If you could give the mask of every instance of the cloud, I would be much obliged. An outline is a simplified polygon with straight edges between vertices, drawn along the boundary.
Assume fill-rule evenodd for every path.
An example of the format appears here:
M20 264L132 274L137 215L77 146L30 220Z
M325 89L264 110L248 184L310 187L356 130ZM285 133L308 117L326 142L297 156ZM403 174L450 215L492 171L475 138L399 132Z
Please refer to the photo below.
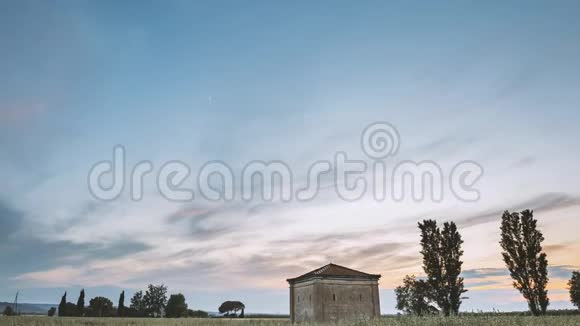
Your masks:
M231 233L235 231L235 226L210 227L194 226L190 232L190 236L195 239L200 240L215 239L220 237Z
M113 259L145 251L151 249L150 245L131 240L121 240L109 243L75 243L68 241L49 241L23 237L25 238L15 238L10 241L0 245L0 259L3 263L3 267L0 273L3 276L12 276L27 272L50 269L65 264L81 265L92 260L103 259Z
M499 289L511 289L513 281L507 268L481 268L477 269L464 270L461 275L465 278L466 287L471 291L475 291ZM565 289L567 280L571 277L572 271L578 269L578 266L562 265L548 266L548 275L550 279L548 286L550 290L561 290Z
M295 252L285 254L279 251L274 254L255 254L240 262L239 267L241 274L248 274L252 278L266 278L270 280L274 279L277 284L282 282L291 275L302 273L306 269L319 267L325 264L324 259L319 257L307 257Z
M537 158L533 156L525 156L513 163L512 167L518 169L516 168L521 168L530 166L534 165L537 161Z
M347 232L337 232L308 235L304 235L297 238L274 240L274 244L290 245L305 244L305 243L312 244L317 244L320 246L332 246L342 242L358 242L362 239L370 240L368 238L384 238L392 234L399 234L403 232L412 232L417 230L416 224L412 223L409 223L404 225L388 225L365 229L364 230Z
M215 239L235 231L235 223L230 223L232 212L241 211L241 206L237 204L224 204L215 206L185 205L165 218L169 224L185 224L188 230L185 234L189 237L201 240Z
M10 237L10 235L17 231L21 224L23 217L23 213L15 210L9 205L4 200L0 199L0 245Z
M543 246L544 251L549 255L553 253L554 253L571 249L573 250L574 246L575 247L573 243L563 243L561 244L555 244L547 245Z
M432 160L436 159L441 160L457 154L479 141L478 138L470 135L461 135L457 133L445 135L430 141L427 143L410 150L407 155L413 155L411 156L419 155L422 157Z
M0 103L0 125L3 127L11 127L13 128L20 127L25 124L38 119L41 115L45 113L46 109L45 107L39 104L31 103L24 104L8 103Z
M572 272L576 270L580 270L580 266L565 265L561 265L559 266L550 266L549 269L549 275L550 279L557 279L555 278L561 279L568 280L572 277Z
M120 240L111 243L103 244L93 244L89 243L84 245L88 247L83 254L85 257L85 259L108 259L122 257L128 255L145 251L153 248L149 245L141 242L130 240Z
M297 239L292 242L273 242L268 245L269 254L254 255L249 259L243 261L241 265L246 272L254 274L258 271L269 278L285 279L293 275L298 275L332 262L373 273L379 273L383 271L389 271L407 267L420 265L420 257L413 254L409 255L404 253L411 247L406 243L387 242L373 243L360 243L356 245L338 240L329 241L330 236L325 236L316 241L301 241ZM333 236L334 240L339 237Z
M188 288L194 288L200 290L214 290L229 284L226 280L221 280L222 277L229 277L224 272L224 265L216 261L202 258L203 251L196 254L190 253L185 254L179 259L169 257L156 259L157 264L153 265L147 265L150 261L138 259L136 262L142 262L146 268L132 273L121 274L121 283L127 286L140 287L155 282L169 284L175 287ZM87 274L92 274L88 270Z
M112 203L110 202L95 200L90 200L81 204L79 208L77 209L66 218L61 221L56 222L53 226L54 232L59 232L66 231L73 228L78 227L82 227L84 223L92 219L98 219L99 217L112 212L114 208Z
M509 272L504 268L482 268L478 269L475 269L465 270L462 272L462 276L467 279L476 279L488 277L499 276L509 276Z
M462 217L457 219L457 224L464 228L476 226L482 224L501 220L501 216L505 210L514 211L520 211L526 209L531 209L538 213L580 205L580 197L570 195L561 193L545 193L510 206L507 205L503 208L490 209L474 215Z
M0 286L16 286L20 288L59 287L79 286L86 287L109 285L120 286L127 276L138 270L139 266L135 264L121 264L126 258L138 254L146 255L146 251L152 249L148 245L130 240L121 240L107 244L87 243L72 243L67 241L49 242L29 239L26 243L17 244L7 250L1 250L0 260L7 263L7 267L0 272Z
M211 217L220 212L222 210L219 208L212 208L195 205L186 205L168 216L167 220L169 224L177 223L189 219L189 220L202 221Z
M81 275L81 271L79 269L68 266L55 268L47 271L32 272L23 274L13 278L13 280L17 281L32 282L36 282L44 284L61 285L67 285L80 279Z
M252 279L252 283L261 284L267 287L286 287L285 279L303 274L330 262L367 272L384 275L381 281L382 286L390 286L399 282L402 277L403 273L409 273L420 272L421 258L417 255L404 253L404 250L399 250L399 245L394 245L390 243L385 244L363 245L345 248L338 248L320 252L313 252L307 247L286 255L276 250L270 255L260 257L261 264L268 266L260 278ZM243 271L249 275L254 275L256 268L255 259ZM370 253L369 257L363 256L365 252Z
M462 275L466 280L466 281L470 280L475 282L479 282L483 279L491 278L504 277L511 282L511 279L507 268L481 268L477 269L463 270ZM548 273L551 279L565 279L570 277L572 271L578 268L578 266L564 265L558 265L554 266L548 266Z

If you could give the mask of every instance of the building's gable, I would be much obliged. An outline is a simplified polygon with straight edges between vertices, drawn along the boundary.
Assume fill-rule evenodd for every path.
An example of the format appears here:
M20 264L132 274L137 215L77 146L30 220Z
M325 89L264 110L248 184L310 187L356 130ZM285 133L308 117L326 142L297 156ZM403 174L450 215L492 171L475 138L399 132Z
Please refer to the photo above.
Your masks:
M288 279L286 280L290 283L294 283L299 282L313 278L345 278L368 279L372 279L377 280L382 276L377 274L370 274L355 270L342 266L330 263L330 264L324 266L302 275L294 278Z

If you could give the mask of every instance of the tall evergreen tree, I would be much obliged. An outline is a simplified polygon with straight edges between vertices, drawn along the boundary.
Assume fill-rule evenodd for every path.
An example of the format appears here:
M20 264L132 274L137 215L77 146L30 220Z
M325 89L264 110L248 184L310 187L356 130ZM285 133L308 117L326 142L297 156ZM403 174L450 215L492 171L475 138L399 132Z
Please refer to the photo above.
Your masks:
M460 277L462 265L461 257L463 254L461 247L463 242L454 222L445 222L442 230L438 227L436 221L432 220L426 220L418 224L421 234L421 244L422 248L421 253L423 257L423 268L428 277L427 282L431 286L433 293L433 298L445 316L458 313L462 300L461 295L468 291L464 289L464 279Z
M548 291L547 292L548 274L547 268L548 264L546 253L542 252L542 248L541 244L544 240L543 234L537 229L537 221L533 216L533 211L529 210L525 210L520 213L505 211L502 216L501 233L501 239L500 244L503 250L502 255L505 263L513 280L513 285L524 297L528 303L528 307L534 316L544 315L549 304Z
M67 292L65 292L61 298L61 300L58 307L58 316L60 317L67 316L66 307L66 300Z
M118 315L121 317L125 316L125 304L124 306L125 295L124 291L122 291L119 298L118 305Z
M79 295L79 297L77 301L77 313L80 315L78 316L82 316L84 315L85 299L85 293L84 289L82 289Z

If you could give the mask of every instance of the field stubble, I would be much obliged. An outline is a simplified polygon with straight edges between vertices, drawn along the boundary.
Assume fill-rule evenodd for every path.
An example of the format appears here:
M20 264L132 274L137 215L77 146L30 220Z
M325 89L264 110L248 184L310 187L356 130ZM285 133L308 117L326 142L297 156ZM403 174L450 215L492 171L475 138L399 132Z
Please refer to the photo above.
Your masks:
M289 321L284 319L158 319L116 318L57 318L25 316L21 317L0 317L0 326L85 326L214 326L234 326L257 325L268 326L291 325ZM488 325L495 326L504 326L519 325L524 326L557 325L561 326L576 325L580 326L580 316L563 316L533 317L511 316L472 316L451 318L433 317L418 318L412 317L387 317L379 320L363 321L355 321L323 324L317 323L303 323L299 325L312 326L318 325L359 326L412 326L416 325L439 326L467 325L472 326Z

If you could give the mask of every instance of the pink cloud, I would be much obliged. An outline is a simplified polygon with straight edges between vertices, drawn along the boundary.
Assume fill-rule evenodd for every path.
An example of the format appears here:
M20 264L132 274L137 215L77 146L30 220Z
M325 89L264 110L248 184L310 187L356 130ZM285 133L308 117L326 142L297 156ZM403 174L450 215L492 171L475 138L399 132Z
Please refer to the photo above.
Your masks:
M20 103L21 104L0 104L0 124L3 126L21 126L37 119L46 112L46 107L38 103L28 103L24 104Z
M17 281L22 281L53 285L68 285L73 280L78 278L82 274L81 270L70 267L61 267L45 271L26 273L21 275L14 278L13 279Z

